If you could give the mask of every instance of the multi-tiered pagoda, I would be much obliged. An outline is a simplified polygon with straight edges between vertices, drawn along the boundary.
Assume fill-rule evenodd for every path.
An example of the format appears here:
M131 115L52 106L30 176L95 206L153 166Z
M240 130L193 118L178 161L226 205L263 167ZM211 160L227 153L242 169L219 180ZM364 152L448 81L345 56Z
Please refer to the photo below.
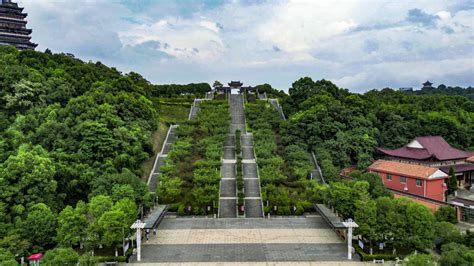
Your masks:
M26 18L27 14L23 12L23 8L19 7L17 3L14 3L9 0L1 0L0 11L0 45L13 45L20 49L34 49L38 45L30 41L31 37L29 36L33 30L25 28L27 23Z

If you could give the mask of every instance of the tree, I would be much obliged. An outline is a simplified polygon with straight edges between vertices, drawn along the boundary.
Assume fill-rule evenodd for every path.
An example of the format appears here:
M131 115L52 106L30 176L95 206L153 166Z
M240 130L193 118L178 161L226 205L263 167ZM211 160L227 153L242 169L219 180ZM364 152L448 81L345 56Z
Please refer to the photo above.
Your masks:
M69 246L70 247L82 243L86 236L88 224L86 214L82 211L86 208L78 206L74 209L70 206L66 206L60 213L58 217L57 238L59 243L65 246ZM86 205L82 202L79 202L78 205Z
M457 179L455 175L454 168L452 167L450 167L449 174L448 185L449 193L451 194L455 192L458 188L458 184Z
M123 198L128 198L132 200L135 200L136 196L135 195L135 191L134 191L132 186L128 184L120 185L122 184L117 184L112 187L112 193L111 197L114 202L118 201Z
M9 266L14 266L18 265L18 262L15 261L15 257L8 251L2 248L0 248L0 265Z
M224 85L220 82L216 80L216 82L215 80L212 87L216 88L221 87Z
M105 212L99 220L99 225L104 234L103 233L102 243L107 246L114 247L115 249L115 255L118 256L117 248L121 246L123 242L123 239L125 236L124 232L131 226L126 222L128 217L126 217L125 213L119 210L111 210L106 212Z
M371 199L367 199L363 200L357 200L355 204L356 210L355 208L354 214L355 222L360 226L356 229L356 233L362 235L365 239L369 240L370 250L370 254L373 254L372 245L373 240L376 240L378 228L377 215L377 206L375 201Z
M414 253L405 258L403 262L403 265L408 266L436 266L437 264L435 258L430 254Z
M441 249L442 251L440 260L440 264L444 266L466 266L473 265L474 261L474 251L469 249L465 246L461 244L453 243L449 243L444 245L443 245Z
M47 90L42 83L38 82L32 82L28 80L22 80L13 86L14 90L13 94L8 94L4 96L6 103L6 107L14 111L24 112L24 111L37 105L44 104L46 100L45 99L45 95Z
M76 251L75 251L71 248L54 248L56 249L49 250L47 251L41 261L42 264L49 265L74 265L78 264L79 256Z
M92 216L92 219L97 220L107 211L111 209L113 205L113 203L110 197L108 196L103 195L99 195L94 197L89 201L88 208L89 212Z
M16 153L10 156L4 163L0 164L0 201L5 203L10 207L17 205L29 206L36 203L43 202L50 206L55 206L58 202L54 199L57 186L57 182L54 180L55 168L53 161L50 157L49 153L40 146L33 146L26 144L22 144L19 148Z
M416 203L412 203L407 207L406 212L406 216L408 228L409 236L408 241L410 246L416 249L420 250L431 249L434 238L434 227L435 219L430 209L420 204Z
M461 234L458 228L452 224L448 222L440 222L435 225L435 244L439 247L440 247L444 244L452 242L458 243L462 243L462 239Z
M45 249L49 247L55 243L54 240L56 233L55 228L56 230L57 218L55 215L47 205L43 203L39 203L34 205L30 208L26 219L22 225L23 237L29 240L32 244L40 249Z

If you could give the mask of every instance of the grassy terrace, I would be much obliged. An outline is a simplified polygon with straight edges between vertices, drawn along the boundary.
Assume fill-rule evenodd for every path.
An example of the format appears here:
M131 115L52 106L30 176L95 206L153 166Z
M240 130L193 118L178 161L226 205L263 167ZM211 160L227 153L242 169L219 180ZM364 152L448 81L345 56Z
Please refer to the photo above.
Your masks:
M158 129L153 132L152 139L152 143L154 154L157 154L161 149L167 134L168 129L170 124L180 124L184 122L188 119L189 112L194 99L187 97L161 98L155 97L153 100L153 104L159 115ZM141 179L146 182L150 172L152 169L155 158L154 156L143 162L141 166L142 172Z
M258 100L254 103L246 104L245 112L248 130L254 134L254 146L258 164L262 190L262 197L264 205L265 213L272 212L277 205L277 214L284 215L292 213L292 207L296 205L296 214L300 214L306 209L311 207L309 200L313 199L317 188L317 183L306 179L313 167L308 154L304 148L296 145L289 144L288 141L283 141L280 132L280 128L284 126L284 122L276 111L265 101ZM269 204L267 207L267 199Z
M227 134L230 122L230 118L228 110L228 105L226 101L210 101L200 103L200 109L195 120L182 122L177 130L177 138L167 158L166 163L162 168L162 175L160 176L157 190L160 197L160 202L171 204L171 209L178 211L179 215L184 215L187 211L186 206L192 206L191 214L200 215L208 214L207 207L218 203L219 193L220 170L223 144Z
M159 114L160 121L168 125L173 124L180 124L184 122L188 119L189 112L192 104L193 104L193 99L188 97L178 97L174 98L153 98L153 101L156 106Z

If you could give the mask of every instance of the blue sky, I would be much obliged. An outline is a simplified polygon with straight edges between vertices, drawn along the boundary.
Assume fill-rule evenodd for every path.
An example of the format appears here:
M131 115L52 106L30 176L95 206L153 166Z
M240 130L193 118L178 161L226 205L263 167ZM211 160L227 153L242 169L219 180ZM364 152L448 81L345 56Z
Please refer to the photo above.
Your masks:
M70 52L85 61L99 61L125 72L134 71L140 73L154 83L180 83L240 80L249 85L268 83L279 89L288 89L292 82L303 76L309 76L315 79L328 79L340 86L355 92L361 92L374 88L420 87L422 82L428 79L437 85L441 83L462 86L474 85L474 1L410 0L317 0L183 0L179 1L157 0L23 0L19 2L29 14L27 26L33 29L32 40L39 43L38 50L49 48L54 52Z

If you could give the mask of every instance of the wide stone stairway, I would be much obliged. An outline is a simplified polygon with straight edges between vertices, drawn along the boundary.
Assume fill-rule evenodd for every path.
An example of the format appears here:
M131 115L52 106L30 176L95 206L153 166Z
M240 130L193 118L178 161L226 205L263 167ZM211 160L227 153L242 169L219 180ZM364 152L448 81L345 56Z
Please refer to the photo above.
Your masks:
M237 218L237 196L236 173L236 147L235 134L236 130L245 131L245 121L243 107L243 100L242 95L230 95L229 104L230 106L231 122L229 133L225 142L223 150L224 154L221 167L221 175L219 200L218 218Z
M241 135L241 140L242 160L244 185L245 205L245 218L264 218L263 208L260 190L260 182L258 174L257 164L255 158L253 146L253 135L249 133Z
M221 167L221 175L219 201L218 218L237 218L237 206L236 183L236 165L235 142L235 135L229 134L225 142L224 147L224 152L223 161Z

